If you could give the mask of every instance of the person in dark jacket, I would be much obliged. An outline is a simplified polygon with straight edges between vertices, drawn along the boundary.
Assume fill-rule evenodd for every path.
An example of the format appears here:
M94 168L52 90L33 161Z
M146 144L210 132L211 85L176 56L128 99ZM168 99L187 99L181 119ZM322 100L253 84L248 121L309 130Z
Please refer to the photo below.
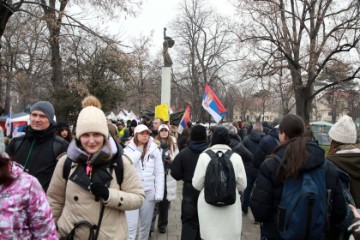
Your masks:
M9 144L7 152L14 159L23 166L25 171L36 177L45 191L47 191L51 179L57 162L57 157L61 154L67 151L68 146L68 142L55 134L56 130L56 126L54 119L55 112L52 104L47 101L39 101L32 106L30 110L30 125L25 128L25 135L13 138Z
M246 173L247 176L247 171L250 171L252 160L253 162L253 155L243 144L240 137L237 133L237 128L230 124L225 124L223 125L229 132L230 138L230 142L228 145L231 147L232 151L238 153L241 157L242 158Z
M247 186L243 194L242 210L245 215L246 213L247 215L250 202L250 197L252 190L253 186L257 176L258 170L254 165L252 161L250 163L249 161L245 167L247 178ZM263 127L261 123L255 123L251 132L245 137L243 141L243 145L254 155L256 151L259 144L261 140L265 135L263 131Z
M346 172L349 176L351 180L350 189L351 194L353 197L357 208L360 208L360 144L356 144L357 136L356 127L351 117L344 115L330 128L329 133L331 140L327 158L342 170Z
M279 128L279 137L281 144L274 150L274 154L265 160L261 165L255 185L251 196L250 205L251 209L256 221L261 222L261 231L262 239L282 239L278 232L276 224L277 208L281 199L282 190L285 180L291 177L298 176L303 172L322 167L325 160L323 150L313 142L307 140L304 135L305 129L305 125L302 119L295 115L290 114L285 116L280 123ZM345 218L346 212L346 203L342 193L343 189L338 174L337 168L329 162L325 166L325 170L326 186L331 192L330 202L332 203L331 209L332 209L329 221L331 227L340 222ZM275 153L281 160L281 167L279 161L274 158Z
M181 215L182 227L181 240L201 240L200 236L199 223L197 209L197 204L199 193L192 185L192 180L198 159L199 155L208 147L207 136L205 127L201 125L196 125L191 128L190 138L190 142L189 146L185 148L177 155L172 163L170 168L172 177L177 180L183 180L183 194Z
M254 156L253 163L256 168L259 169L262 163L267 157L267 156L271 154L275 148L279 143L279 133L278 128L272 128L267 135L266 135L261 139L257 148L254 154Z
M192 129L188 128L185 128L180 135L178 139L178 145L179 151L180 151L188 146L190 142L190 130Z

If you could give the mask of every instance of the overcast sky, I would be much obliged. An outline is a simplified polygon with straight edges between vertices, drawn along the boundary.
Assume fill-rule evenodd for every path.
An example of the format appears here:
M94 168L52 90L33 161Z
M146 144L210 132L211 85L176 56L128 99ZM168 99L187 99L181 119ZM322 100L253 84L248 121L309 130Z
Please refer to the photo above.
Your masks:
M151 31L153 31L153 40L154 48L158 51L162 48L163 38L163 28L167 26L167 35L172 37L171 27L170 22L174 20L179 11L179 4L184 0L144 0L143 7L141 13L137 17L133 18L129 18L121 21L121 25L117 24L112 25L109 29L110 31L115 33L118 32L122 36L122 40L126 40L132 37L147 36L151 34ZM207 3L212 5L215 9L224 14L229 14L231 7L227 0L208 0Z

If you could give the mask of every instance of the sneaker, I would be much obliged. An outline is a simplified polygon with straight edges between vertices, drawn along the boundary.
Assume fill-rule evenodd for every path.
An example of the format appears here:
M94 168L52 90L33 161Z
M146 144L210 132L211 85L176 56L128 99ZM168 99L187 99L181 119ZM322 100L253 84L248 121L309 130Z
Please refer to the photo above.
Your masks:
M166 228L159 228L159 232L162 234L166 233Z

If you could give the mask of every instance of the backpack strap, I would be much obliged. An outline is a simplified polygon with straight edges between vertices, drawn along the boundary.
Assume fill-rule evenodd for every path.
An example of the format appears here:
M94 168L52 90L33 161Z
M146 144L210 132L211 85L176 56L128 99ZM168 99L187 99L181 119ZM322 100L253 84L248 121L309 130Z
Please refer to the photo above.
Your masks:
M72 160L67 157L64 163L63 170L63 178L67 181L70 174L72 164Z
M123 163L122 154L119 154L116 158L114 163L109 167L114 170L116 175L117 182L121 189L121 185L123 181L123 175L124 170Z
M222 151L217 151L216 154L213 150L209 149L206 151L204 152L206 153L211 157L209 158L213 158L217 157L219 152L220 152ZM229 158L230 160L230 158L233 153L233 151L231 150L227 150L224 154L223 152L224 156L228 156Z
M68 142L59 136L56 135L54 139L53 146L53 151L54 157L55 159L59 157L63 152L62 151L64 145L68 143Z
M207 153L210 157L211 159L217 157L217 156L213 150L209 149L206 151L204 152Z
M15 154L22 144L25 138L25 135L21 135L23 136L16 137L11 140L12 141L14 141L14 149L13 147L14 154Z
M233 153L233 151L231 150L227 150L224 154L225 158L227 155L228 159L230 159Z

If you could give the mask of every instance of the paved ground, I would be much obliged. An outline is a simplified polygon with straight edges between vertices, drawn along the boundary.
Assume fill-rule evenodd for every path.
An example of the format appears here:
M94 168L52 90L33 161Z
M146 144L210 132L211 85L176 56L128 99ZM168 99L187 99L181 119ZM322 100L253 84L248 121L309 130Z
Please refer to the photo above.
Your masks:
M171 208L169 212L169 222L168 226L167 233L163 234L158 233L157 228L154 233L152 233L150 240L181 240L181 221L180 219L181 215L182 185L182 181L179 181L177 191L177 199L171 203ZM260 232L259 225L253 224L254 220L250 212L248 215L249 216L243 215L243 226L242 240L260 240Z

